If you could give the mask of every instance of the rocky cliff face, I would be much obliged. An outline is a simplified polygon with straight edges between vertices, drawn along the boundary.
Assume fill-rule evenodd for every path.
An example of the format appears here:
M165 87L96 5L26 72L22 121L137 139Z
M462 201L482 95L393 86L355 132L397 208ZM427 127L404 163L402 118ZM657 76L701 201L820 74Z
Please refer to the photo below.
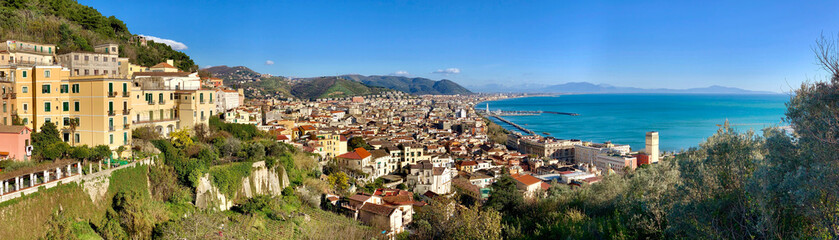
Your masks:
M266 195L277 196L281 195L282 189L290 185L288 177L285 170L281 167L267 168L264 161L253 163L251 173L249 176L242 179L241 189L236 191L236 195L231 198L226 197L216 186L214 186L209 174L206 174L200 179L199 184L196 188L196 206L202 209L209 209L221 211L230 209L234 204L234 200L239 199L245 199L260 195Z

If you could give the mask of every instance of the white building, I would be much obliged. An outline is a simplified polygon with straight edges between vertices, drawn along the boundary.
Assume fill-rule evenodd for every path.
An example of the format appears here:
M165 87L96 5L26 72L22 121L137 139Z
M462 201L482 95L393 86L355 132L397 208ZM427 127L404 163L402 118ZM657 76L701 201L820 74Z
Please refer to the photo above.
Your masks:
M241 104L239 101L239 92L235 90L217 89L216 94L218 112L223 112L234 109L240 106Z

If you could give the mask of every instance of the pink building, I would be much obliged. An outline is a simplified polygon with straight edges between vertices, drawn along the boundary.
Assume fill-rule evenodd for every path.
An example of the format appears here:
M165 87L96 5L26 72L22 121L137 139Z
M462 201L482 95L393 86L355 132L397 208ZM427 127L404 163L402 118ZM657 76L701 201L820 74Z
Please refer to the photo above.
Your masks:
M25 160L29 158L29 154L26 152L27 147L31 145L31 141L30 137L31 131L28 127L22 126L18 126L0 125L0 158L5 159L13 159L19 161Z

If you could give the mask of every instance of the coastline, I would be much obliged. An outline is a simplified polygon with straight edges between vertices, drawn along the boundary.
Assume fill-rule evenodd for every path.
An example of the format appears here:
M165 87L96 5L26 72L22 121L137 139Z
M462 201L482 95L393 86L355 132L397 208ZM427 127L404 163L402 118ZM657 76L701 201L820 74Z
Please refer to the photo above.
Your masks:
M482 111L485 104L489 104L491 110L524 111L563 111L581 113L581 118L572 118L549 115L533 116L515 116L505 117L506 120L525 127L540 136L561 139L578 139L597 142L610 141L621 144L630 144L635 149L643 149L644 131L662 131L662 150L675 151L697 146L713 134L726 119L730 119L733 127L744 130L756 130L774 126L785 126L781 120L788 94L723 94L637 93L617 94L581 93L579 94L521 95L482 101L473 106L473 110ZM515 128L491 117L483 115L481 116L511 132L522 132ZM572 98L545 98L538 100L520 100L535 97L552 97L564 96L576 96ZM636 104L647 104L642 106Z

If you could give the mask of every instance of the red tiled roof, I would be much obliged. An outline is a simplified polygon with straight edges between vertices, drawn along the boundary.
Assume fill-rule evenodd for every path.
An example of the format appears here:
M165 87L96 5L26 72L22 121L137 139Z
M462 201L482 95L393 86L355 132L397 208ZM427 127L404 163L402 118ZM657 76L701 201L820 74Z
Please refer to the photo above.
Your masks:
M370 156L371 156L371 153L366 150L362 148L357 148L352 152L350 152L336 156L339 158L352 159L357 160L361 160Z
M375 204L371 203L367 203L362 206L360 210L380 215L389 216L393 213L396 208L390 207L388 206Z
M278 135L276 138L276 140L289 140L289 138L287 136L283 135Z
M520 182L524 184L529 186L535 184L539 183L542 181L530 175L520 175L518 176L514 176L515 179Z
M162 63L159 63L151 67L152 68L175 68L175 67L165 62L160 62Z

